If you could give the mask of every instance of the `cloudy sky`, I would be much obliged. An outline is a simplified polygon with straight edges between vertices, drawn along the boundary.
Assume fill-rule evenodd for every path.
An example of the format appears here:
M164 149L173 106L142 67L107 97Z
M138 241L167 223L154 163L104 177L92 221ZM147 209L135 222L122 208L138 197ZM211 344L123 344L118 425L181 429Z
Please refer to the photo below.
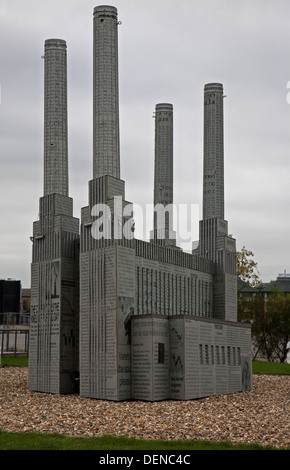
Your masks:
M203 88L207 82L221 82L224 86L225 152L225 216L229 223L229 232L236 238L238 250L244 245L254 252L262 279L269 281L285 270L290 273L290 26L290 2L283 0L245 0L241 2L230 0L116 0L111 4L117 7L121 24L119 28L119 49L121 144L121 176L126 182L126 199L141 205L153 203L154 109L156 104L164 101L174 105L174 182L175 204L202 204ZM38 202L43 190L43 49L45 39L58 37L67 41L68 52L69 145L70 196L74 198L74 216L79 217L81 208L87 205L88 182L92 176L92 12L97 3L91 0L0 0L0 166L0 278L21 279L23 287L30 287L31 241L32 225L38 216ZM198 237L197 220L192 227L192 241Z

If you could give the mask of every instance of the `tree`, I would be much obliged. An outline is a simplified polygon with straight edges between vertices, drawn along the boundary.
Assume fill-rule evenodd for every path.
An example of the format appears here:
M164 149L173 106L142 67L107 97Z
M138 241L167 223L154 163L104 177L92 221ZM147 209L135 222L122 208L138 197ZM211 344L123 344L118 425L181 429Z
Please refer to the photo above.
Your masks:
M251 287L256 288L261 287L262 283L260 279L260 274L258 270L258 265L254 258L254 254L251 250L247 250L244 245L241 250L237 252L237 274L239 278L247 287Z
M260 274L258 270L258 265L254 258L254 253L243 246L241 250L237 252L237 265L238 287L238 320L244 322L250 322L252 325L252 335L253 333L253 320L255 315L254 312L258 311L262 308L262 304L256 296L256 289L260 289L262 287L262 283L260 279Z
M286 294L275 290L265 301L265 313L263 321L263 328L260 327L260 330L264 330L264 340L260 343L261 352L263 352L267 355L269 362L277 359L281 362L285 362L287 357L287 345L290 339L290 294Z
M263 285L260 279L257 263L254 259L254 253L244 247L237 254L237 272L240 281L239 285L238 306L238 317L241 322L251 322L252 341L255 347L255 358L258 353L267 358L268 361L278 360L285 363L287 356L287 345L290 340L290 294L286 294L278 290L274 282L270 293L266 294L263 291Z
M273 283L272 293L266 295L263 291L263 286L258 269L257 263L254 259L253 251L247 250L244 245L241 251L237 252L237 274L239 278L238 301L238 317L241 322L251 322L252 339L256 349L255 356L259 353L266 357L268 361L278 360L285 363L287 356L287 344L290 340L290 294L279 292Z

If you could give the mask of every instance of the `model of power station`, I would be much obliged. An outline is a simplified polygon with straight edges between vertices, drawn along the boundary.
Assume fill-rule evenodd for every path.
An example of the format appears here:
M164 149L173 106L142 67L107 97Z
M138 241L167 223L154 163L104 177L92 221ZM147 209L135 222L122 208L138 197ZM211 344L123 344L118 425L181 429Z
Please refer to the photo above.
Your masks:
M125 183L120 177L118 62L118 15L116 7L103 5L94 8L93 89L93 173L88 189L88 205L81 210L81 222L73 216L73 201L69 196L68 179L67 72L66 41L59 39L45 40L44 113L44 191L39 203L39 217L33 226L33 250L31 270L31 316L28 384L31 390L59 394L79 393L85 397L118 401L132 399L153 401L167 399L184 400L251 389L251 331L249 326L237 322L236 243L228 234L228 224L224 216L223 86L218 83L205 84L204 92L203 218L200 222L199 246L189 254L177 246L169 209L161 222L155 211L150 242L135 239L131 203L125 200ZM155 150L154 207L173 207L173 105L161 102L155 109Z

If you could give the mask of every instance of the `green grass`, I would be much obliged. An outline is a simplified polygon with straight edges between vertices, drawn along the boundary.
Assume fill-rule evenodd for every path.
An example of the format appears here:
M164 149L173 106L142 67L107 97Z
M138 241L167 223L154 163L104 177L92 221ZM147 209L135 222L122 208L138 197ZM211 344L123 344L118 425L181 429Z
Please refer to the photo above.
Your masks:
M248 444L234 445L228 442L217 442L189 440L184 441L180 440L172 441L150 440L139 440L131 438L107 436L97 437L71 437L55 434L21 433L0 432L0 450L144 450L165 450L170 451L179 450L186 450L190 451L197 450L276 450L272 447L253 444Z
M252 370L253 374L264 374L285 375L290 375L290 364L286 363L269 362L259 361L252 361Z
M252 370L254 374L267 374L290 375L290 364L284 363L271 362L259 361L252 361ZM13 366L28 367L28 357L1 357L1 364L4 366Z
M14 366L27 367L28 365L28 357L1 357L1 365L4 366Z

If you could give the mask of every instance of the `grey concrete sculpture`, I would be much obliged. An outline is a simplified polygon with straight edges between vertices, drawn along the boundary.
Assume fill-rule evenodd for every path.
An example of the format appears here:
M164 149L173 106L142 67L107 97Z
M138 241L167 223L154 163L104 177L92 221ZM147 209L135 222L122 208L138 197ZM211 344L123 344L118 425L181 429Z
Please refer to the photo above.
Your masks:
M29 386L31 390L53 393L72 393L77 389L78 363L78 320L79 316L78 293L78 256L79 222L73 215L73 202L68 193L67 111L66 41L58 39L45 40L44 119L44 195L39 202L39 219L33 223L31 278L31 302L29 356Z
M168 399L184 400L244 390L251 388L251 331L248 325L237 323L236 243L228 234L228 224L224 217L224 182L223 85L216 83L206 84L204 91L204 148L203 217L200 223L199 247L191 254L178 248L170 217L165 217L163 226L159 227L155 217L150 243L134 238L132 206L125 198L125 183L120 177L118 50L118 13L115 7L102 5L95 8L93 26L94 35L93 54L94 73L93 88L93 172L88 191L88 205L81 210L80 242L78 251L78 221L72 217L72 202L68 195L66 133L66 117L65 42L57 40L46 42L45 65L46 99L50 100L51 108L45 104L45 194L40 200L40 219L34 223L33 241L31 339L29 374L29 388L55 393L63 393L74 390L73 378L79 370L80 395L92 398L114 400L138 399L150 401ZM155 110L154 204L166 207L173 204L173 106L168 103L158 103ZM57 87L49 76L54 73L59 75ZM57 115L52 115L55 102L59 103Z

